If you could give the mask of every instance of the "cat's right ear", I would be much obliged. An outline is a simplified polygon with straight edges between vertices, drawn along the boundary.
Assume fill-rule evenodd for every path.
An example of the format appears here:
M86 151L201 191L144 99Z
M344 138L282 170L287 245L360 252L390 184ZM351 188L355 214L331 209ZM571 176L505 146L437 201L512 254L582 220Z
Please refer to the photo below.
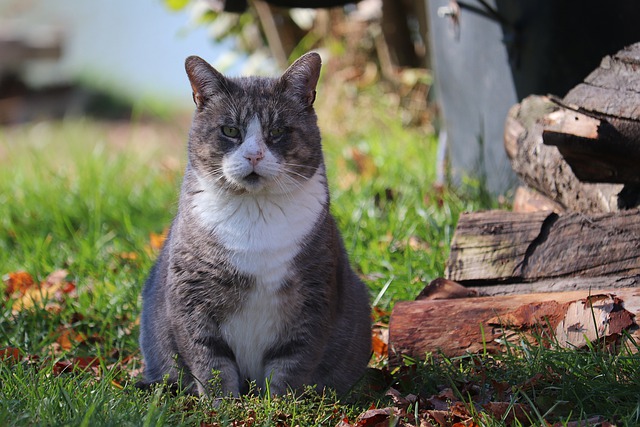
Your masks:
M210 97L218 90L219 86L224 84L225 77L203 59L197 56L189 56L185 61L185 69L189 79L192 89L193 99L198 109L202 108L208 98Z

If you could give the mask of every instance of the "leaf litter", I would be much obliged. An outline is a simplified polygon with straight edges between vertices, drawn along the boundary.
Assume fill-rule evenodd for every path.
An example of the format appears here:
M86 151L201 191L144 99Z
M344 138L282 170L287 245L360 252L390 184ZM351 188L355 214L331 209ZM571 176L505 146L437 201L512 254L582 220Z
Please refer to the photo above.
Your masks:
M132 379L140 374L140 358L138 353L122 357L115 349L106 357L99 355L82 355L72 354L73 350L78 350L81 345L105 340L96 333L90 334L74 329L73 324L84 319L81 313L73 313L72 322L59 325L49 336L51 343L47 348L50 354L45 357L35 354L29 354L17 347L9 346L0 349L0 364L11 365L18 363L25 363L43 369L50 369L53 376L90 372L98 381L105 370L120 370ZM68 302L77 298L76 285L70 280L68 271L60 269L51 273L39 284L30 273L23 271L12 272L3 276L5 301L11 305L13 317L24 311L39 309L52 313L60 313ZM112 386L122 389L123 385L112 379ZM114 363L108 364L108 360L118 360ZM131 334L131 328L125 329Z

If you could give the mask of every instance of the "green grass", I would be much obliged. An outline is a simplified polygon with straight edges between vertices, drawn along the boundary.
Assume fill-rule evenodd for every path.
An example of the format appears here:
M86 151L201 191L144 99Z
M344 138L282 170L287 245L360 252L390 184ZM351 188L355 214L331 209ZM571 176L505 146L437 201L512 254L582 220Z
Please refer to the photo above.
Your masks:
M0 275L27 270L39 283L55 270L66 269L77 293L51 297L51 302L16 311L5 295L0 314L0 348L19 349L17 360L7 355L0 363L0 425L231 425L239 419L246 425L336 425L345 417L352 421L373 404L381 408L392 403L383 393L391 385L402 393L428 397L450 387L462 403L478 399L503 399L535 406L533 423L543 420L574 420L600 414L623 425L637 425L640 415L640 362L634 354L613 355L596 349L585 351L548 350L532 346L501 356L469 356L456 359L434 358L410 363L396 371L371 371L371 378L346 402L330 394L276 397L258 396L215 403L175 394L160 387L145 393L132 386L141 365L137 345L140 288L156 254L149 247L150 233L161 233L175 213L188 122L111 124L79 119L68 120L0 128ZM411 299L432 279L442 274L450 240L460 211L498 206L476 186L455 189L434 185L436 138L421 130L403 128L392 103L378 93L366 93L344 105L320 105L333 209L354 264L371 289L371 298L381 310L390 310L396 300ZM499 418L483 416L481 407L475 417L486 425L505 425ZM65 349L60 340L66 330L79 334ZM79 360L96 359L95 365L83 368ZM61 372L66 365L72 372Z

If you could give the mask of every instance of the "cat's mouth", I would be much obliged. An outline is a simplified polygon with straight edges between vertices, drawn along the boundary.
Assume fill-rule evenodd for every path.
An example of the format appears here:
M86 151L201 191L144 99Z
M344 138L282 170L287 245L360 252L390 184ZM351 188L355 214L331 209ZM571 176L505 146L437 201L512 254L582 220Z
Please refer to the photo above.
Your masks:
M244 179L247 182L251 184L255 184L256 183L260 180L261 176L257 173L255 172L251 172L251 173L245 176Z

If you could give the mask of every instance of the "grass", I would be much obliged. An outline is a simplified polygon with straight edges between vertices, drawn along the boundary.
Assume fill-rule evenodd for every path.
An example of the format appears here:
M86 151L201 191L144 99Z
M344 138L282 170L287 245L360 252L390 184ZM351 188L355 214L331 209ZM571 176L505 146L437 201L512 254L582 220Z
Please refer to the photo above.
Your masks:
M126 425L139 426L162 425L321 425L336 426L344 417L352 421L371 406L383 407L393 403L383 392L391 386L404 395L438 396L450 388L454 400L475 408L473 418L483 425L505 425L508 418L484 411L478 402L497 400L533 406L530 423L539 424L544 420L581 420L599 414L622 425L637 425L640 418L640 360L632 352L613 355L595 348L584 351L553 350L524 346L504 355L467 356L455 359L427 357L425 361L410 361L398 370L371 370L371 378L347 401L338 400L335 395L307 393L282 397L256 396L214 403L174 393L160 387L146 393L133 387L141 363L137 347L140 288L157 252L150 246L150 234L162 232L174 214L183 164L188 121L122 124L76 119L0 128L0 273L7 284L10 273L26 270L40 283L52 272L65 269L76 290L67 294L44 294L42 303L22 310L5 296L0 317L0 425ZM338 106L320 92L319 104L334 210L353 262L371 289L371 298L381 310L390 310L396 300L411 299L432 279L442 275L450 241L459 212L497 206L497 201L487 200L478 186L468 185L461 189L435 185L435 137L420 130L403 127L395 104L371 88L356 96L337 92L333 98L352 97ZM420 425L410 414L420 413L424 400L416 400L395 421Z

